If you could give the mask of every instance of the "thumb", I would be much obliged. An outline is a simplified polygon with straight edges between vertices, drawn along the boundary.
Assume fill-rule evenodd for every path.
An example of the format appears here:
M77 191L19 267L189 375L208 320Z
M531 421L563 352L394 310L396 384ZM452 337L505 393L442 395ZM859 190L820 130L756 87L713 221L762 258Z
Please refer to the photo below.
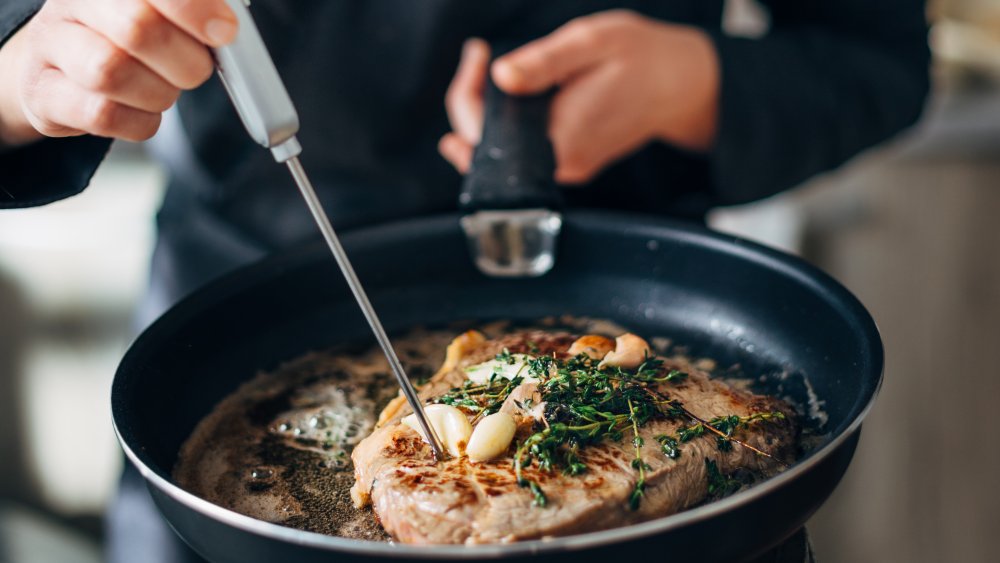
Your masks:
M461 58L455 76L446 93L445 103L450 123L455 131L468 143L477 144L481 135L483 120L483 91L490 58L490 50L488 44L480 39L470 39L464 45Z
M555 86L562 84L599 63L604 57L603 51L595 40L592 24L584 17L570 22L548 35L525 45L495 60L491 69L492 78L499 88L510 94L521 95L541 93Z

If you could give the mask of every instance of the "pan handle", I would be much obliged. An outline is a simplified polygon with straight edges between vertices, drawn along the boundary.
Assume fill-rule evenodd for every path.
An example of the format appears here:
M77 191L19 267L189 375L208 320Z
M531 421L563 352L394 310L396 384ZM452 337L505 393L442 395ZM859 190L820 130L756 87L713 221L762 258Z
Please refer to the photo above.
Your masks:
M484 96L484 121L481 141L474 151L470 168L464 180L459 201L461 210L468 212L483 210L508 210L538 208L558 209L561 205L561 197L554 180L555 160L552 146L547 133L549 109L554 91L532 96L511 96L499 90L488 73ZM498 57L511 49L496 48L494 57Z

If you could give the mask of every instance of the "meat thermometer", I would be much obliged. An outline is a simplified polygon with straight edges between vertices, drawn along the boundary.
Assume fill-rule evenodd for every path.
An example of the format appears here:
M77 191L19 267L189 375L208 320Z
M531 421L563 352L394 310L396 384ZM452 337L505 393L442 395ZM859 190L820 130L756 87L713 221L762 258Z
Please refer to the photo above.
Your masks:
M303 150L296 137L299 127L297 112L260 35L248 8L251 0L225 0L238 18L239 31L235 40L229 45L213 50L218 74L242 121L250 135L257 143L270 150L276 161L287 165L309 209L389 363L390 367L432 448L437 459L444 460L446 453L427 416L419 397L409 380L375 311L342 246L298 157Z

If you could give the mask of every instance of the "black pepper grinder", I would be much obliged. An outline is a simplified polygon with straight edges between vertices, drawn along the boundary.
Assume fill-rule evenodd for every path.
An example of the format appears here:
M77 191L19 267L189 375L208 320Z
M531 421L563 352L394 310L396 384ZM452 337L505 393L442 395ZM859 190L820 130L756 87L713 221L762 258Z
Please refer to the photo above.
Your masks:
M470 168L465 178L459 200L460 208L465 214L460 221L467 237L471 254L478 268L486 275L498 277L531 277L543 275L554 266L558 239L562 224L561 206L562 199L554 180L555 158L547 130L552 92L530 96L511 96L499 90L488 73L484 96L484 122L481 141L474 152ZM494 47L494 57L498 57L512 49Z

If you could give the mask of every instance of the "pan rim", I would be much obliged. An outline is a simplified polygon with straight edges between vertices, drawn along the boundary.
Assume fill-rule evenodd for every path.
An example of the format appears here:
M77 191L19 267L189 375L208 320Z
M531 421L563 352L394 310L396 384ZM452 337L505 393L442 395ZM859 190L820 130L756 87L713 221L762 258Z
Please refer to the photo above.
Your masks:
M562 551L573 551L640 539L695 524L750 503L784 487L827 459L860 430L862 423L873 407L882 386L884 371L884 347L875 321L856 297L834 278L800 258L736 236L716 232L700 226L656 217L644 217L640 220L633 214L581 211L572 213L573 217L584 221L595 218L622 226L632 233L667 228L677 232L686 241L721 250L763 263L810 286L819 288L847 307L854 321L867 325L871 335L869 374L876 377L875 385L867 401L847 426L837 435L783 472L732 496L674 514L627 526L569 536L521 541L505 544L419 546L351 539L295 529L246 516L207 501L181 488L148 464L127 442L119 426L119 409L113 399L112 423L117 438L124 452L148 483L184 506L210 518L243 531L275 540L326 550L372 556L441 559L494 558ZM362 233L360 246L377 243L377 238L389 236L403 224L391 223L354 232ZM420 220L434 222L457 222L457 216L452 214ZM245 266L209 285L219 284L245 271ZM116 375L111 391L115 394L121 381ZM181 302L206 294L200 290Z

